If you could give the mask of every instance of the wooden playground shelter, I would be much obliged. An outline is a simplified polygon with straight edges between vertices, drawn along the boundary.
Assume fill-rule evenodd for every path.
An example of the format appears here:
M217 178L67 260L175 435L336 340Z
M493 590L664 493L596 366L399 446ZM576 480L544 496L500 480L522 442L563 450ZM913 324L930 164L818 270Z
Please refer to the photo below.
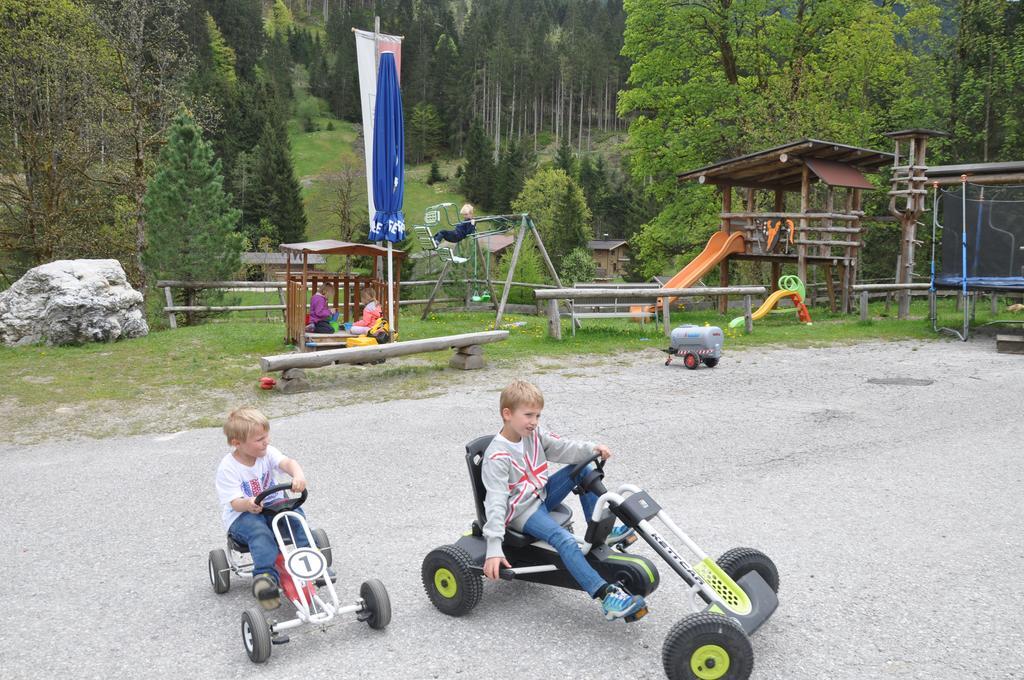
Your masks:
M334 299L328 301L331 307L339 312L341 321L348 323L361 315L360 295L364 288L372 289L386 319L388 315L387 281L381 278L382 264L389 253L385 247L368 244L354 243L332 240L320 240L309 242L281 244L280 249L285 255L295 255L301 262L301 267L292 264L294 258L288 257L285 279L287 283L285 307L286 343L303 344L310 295L322 284L329 283L335 287ZM340 272L332 273L311 270L309 260L311 255L369 256L372 262L372 271L369 277ZM399 303L400 262L406 255L405 251L392 249L392 256L399 262L394 268L393 297L396 308ZM398 330L398 313L394 314L395 324L394 333Z
M852 288L856 282L863 230L862 191L876 189L865 176L893 163L894 154L817 139L803 139L769 149L723 161L678 175L678 182L694 181L718 186L722 197L720 231L726 237L741 233L743 245L720 261L720 287L730 286L730 259L771 262L772 286L776 285L784 264L795 264L799 278L807 283L808 266L817 266L822 270L832 310L850 311ZM776 240L771 250L767 250L766 227L779 223L792 225L792 237ZM812 186L820 181L825 191L812 192ZM720 298L720 312L726 312L727 298ZM741 204L736 211L734 201L738 196ZM787 200L787 194L795 194L798 198Z

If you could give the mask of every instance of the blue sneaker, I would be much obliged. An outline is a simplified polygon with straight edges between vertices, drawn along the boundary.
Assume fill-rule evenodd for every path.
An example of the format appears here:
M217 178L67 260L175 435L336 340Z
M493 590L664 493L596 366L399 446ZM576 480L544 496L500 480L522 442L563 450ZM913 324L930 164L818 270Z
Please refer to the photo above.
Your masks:
M625 525L616 525L609 534L606 540L606 545L611 546L618 546L622 549L638 540L634 529Z
M643 597L629 594L616 584L608 585L608 587L602 600L602 607L606 620L612 620L623 618L627 621L634 621L646 615L647 609L645 601Z

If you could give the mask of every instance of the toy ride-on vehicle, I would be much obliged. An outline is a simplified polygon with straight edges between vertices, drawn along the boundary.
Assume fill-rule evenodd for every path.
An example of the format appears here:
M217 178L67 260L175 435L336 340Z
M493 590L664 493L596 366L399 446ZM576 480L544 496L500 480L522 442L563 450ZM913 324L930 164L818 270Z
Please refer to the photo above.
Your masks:
M594 465L580 480L576 489L600 496L581 547L597 570L609 581L618 581L628 592L646 596L658 586L659 576L654 564L643 556L610 552L602 543L617 519L634 530L688 586L684 603L693 610L670 629L662 648L663 669L670 680L747 680L753 669L753 651L750 637L777 609L778 570L769 557L751 548L731 548L715 561L699 548L648 493L633 485L623 484L613 493L604 486L604 463L598 454L574 466L573 477ZM466 446L479 517L469 533L453 545L444 546L429 553L423 563L422 578L431 601L440 611L456 616L468 613L477 603L482 592L481 579L486 543L479 530L484 520L482 502L484 492L478 466L491 437L481 437ZM514 568L502 570L502 578L528 580L577 588L549 546L508 530L503 548ZM691 564L657 530L652 521L658 518L698 560Z
M663 351L668 354L664 365L671 365L673 357L679 356L683 358L684 365L689 369L694 370L698 368L702 362L709 367L715 367L720 360L723 341L723 334L721 328L713 326L682 325L672 330L670 338L670 347Z
M494 435L488 435L473 440L466 447L466 457L476 508L476 519L472 523L471 530L454 544L444 545L430 552L423 561L421 575L429 599L441 612L453 616L466 615L477 605L483 592L482 579L486 553L486 540L481 531L486 522L484 500L486 492L481 476L482 458ZM646 597L658 587L659 577L656 566L646 557L628 555L605 544L614 523L613 517L604 523L588 523L585 541L580 547L591 566L608 582L620 584L629 593ZM512 567L500 569L502 580L521 580L580 590L580 586L566 569L556 550L547 543L506 527L502 550ZM572 511L563 504L548 512L552 518L571 532ZM645 608L632 618L639 618L646 614ZM579 465L573 476L584 470L585 465Z
M322 529L311 530L302 515L293 511L305 503L308 493L304 490L299 497L289 498L265 507L262 512L272 514L272 529L278 546L279 554L275 565L283 598L293 605L295 617L282 620L276 619L276 611L268 614L259 606L247 608L240 617L243 643L251 662L262 663L270 657L272 646L290 641L284 631L309 624L323 631L336 616L353 613L373 629L384 629L391 620L390 599L384 586L378 579L369 579L361 584L359 596L353 604L341 605L334 584L334 577L327 571L333 561L329 539ZM227 535L227 549L213 549L209 555L209 577L215 593L222 594L229 590L231 574L250 581L253 577L253 563L248 557L249 547ZM290 489L291 482L270 486L254 499L258 504L272 494ZM311 547L297 547L290 519L295 522Z

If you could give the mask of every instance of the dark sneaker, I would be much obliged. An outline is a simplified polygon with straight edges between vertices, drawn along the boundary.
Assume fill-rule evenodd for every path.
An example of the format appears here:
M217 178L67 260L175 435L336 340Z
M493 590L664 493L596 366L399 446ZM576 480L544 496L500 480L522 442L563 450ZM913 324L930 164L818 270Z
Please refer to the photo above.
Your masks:
M260 574L254 578L252 589L253 594L263 608L270 610L275 609L280 606L280 597L278 585L273 578L265 574Z
M623 618L630 622L636 620L647 613L644 597L629 594L617 585L609 585L602 600L602 607L606 620L612 620Z
M637 540L637 536L634 529L625 525L616 525L609 534L606 540L606 545L611 546L617 546L624 548Z

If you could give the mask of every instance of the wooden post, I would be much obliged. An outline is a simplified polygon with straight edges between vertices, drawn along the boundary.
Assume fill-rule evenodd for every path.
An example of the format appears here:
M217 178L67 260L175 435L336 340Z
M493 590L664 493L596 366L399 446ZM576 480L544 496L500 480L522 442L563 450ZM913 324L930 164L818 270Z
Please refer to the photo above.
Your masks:
M666 336L671 336L670 303L670 296L664 296L661 298L662 302L662 309L663 325Z
M494 328L498 329L503 316L515 270L527 227L524 219L519 228L505 284L497 312Z
M991 314L993 317L997 316L999 311L998 302L998 296L994 291L991 295Z
M438 279L424 307L424 309L421 315L421 320L426 320L434 300L437 294L452 263L450 260L445 262L444 266L439 274Z
M167 307L172 307L174 306L172 293L170 287L168 286L164 288L166 304ZM176 329L176 318L174 312L169 312L168 317L169 327L172 329Z
M529 219L529 226L533 235L544 262L555 284L558 288L562 287L560 278L551 261L547 252L539 231L534 223ZM573 334L575 334L575 329L580 327L578 320L573 315ZM567 308L571 309L574 303L572 300L567 303ZM529 218L524 218L525 222Z
M828 295L830 311L835 312L836 310L836 299L833 280L832 266L829 264L825 264L821 266L825 279L827 294Z
M781 276L782 266L781 262L773 261L771 264L771 274L772 280L769 287L772 292L778 290L778 281Z
M745 332L748 334L752 333L753 329L752 308L752 302L751 295L744 295L744 314Z
M810 175L808 165L802 164L800 209L801 213L805 213L809 211L810 199ZM798 276L806 285L807 279L807 249L806 245L798 245L797 249L798 261ZM806 231L808 227L808 219L802 216L799 220L799 227L797 238L801 240L806 239Z
M869 317L868 311L869 297L869 291L861 291L860 300L860 321L867 321Z
M732 197L732 185L722 185L723 199L723 212L727 213L731 212ZM720 286L725 287L729 285L730 272L729 271L729 259L727 258L722 260L720 267ZM723 296L719 298L719 312L726 315L728 302L727 297ZM721 226L721 230L727 234L730 234L730 223L728 218L722 218Z
M561 325L558 299L549 299L547 303L548 329L548 336L557 340L561 340Z

